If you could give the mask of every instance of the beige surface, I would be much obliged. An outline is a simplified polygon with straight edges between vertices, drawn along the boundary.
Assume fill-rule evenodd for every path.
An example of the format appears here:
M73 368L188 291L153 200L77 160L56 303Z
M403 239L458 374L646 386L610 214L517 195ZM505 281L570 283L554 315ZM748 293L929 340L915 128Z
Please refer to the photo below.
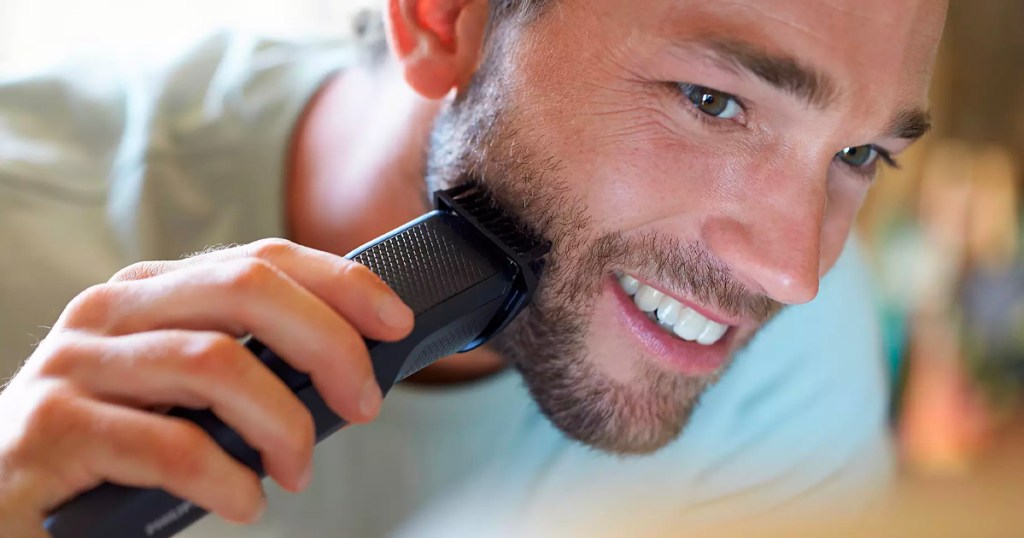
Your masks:
M879 503L877 510L856 517L805 511L769 519L736 521L731 524L693 525L668 512L643 512L644 506L630 507L626 499L613 509L623 516L614 524L603 526L597 530L583 522L578 525L561 523L549 536L601 538L641 537L762 538L1024 538L1024 415L1014 425L1004 429L969 467L962 468L955 474L947 467L944 475L926 476L905 471L892 498Z
M1024 416L1017 423L1001 432L973 465L956 476L926 476L906 474L901 481L898 492L884 510L859 520L816 521L810 518L799 522L789 521L774 525L756 523L701 536L742 537L818 537L841 538L880 537L905 538L924 537L1017 538L1024 537Z

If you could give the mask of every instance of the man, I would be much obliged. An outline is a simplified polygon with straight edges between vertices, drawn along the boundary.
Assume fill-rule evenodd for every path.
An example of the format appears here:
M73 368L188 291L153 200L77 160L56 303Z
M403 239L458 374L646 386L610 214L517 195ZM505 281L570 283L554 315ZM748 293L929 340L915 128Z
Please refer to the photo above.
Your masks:
M150 411L172 405L210 407L262 452L271 479L300 498L273 495L262 524L242 532L209 517L192 535L306 536L531 534L561 523L599 525L624 514L700 523L773 511L799 501L861 503L883 486L889 463L884 423L885 383L864 277L848 229L876 171L927 131L926 90L946 8L942 2L577 0L391 0L386 10L393 60L361 64L351 49L215 38L160 75L113 83L93 72L12 82L1 88L5 342L19 342L64 311L34 351L12 344L9 365L31 356L0 398L5 428L0 439L0 501L10 534L31 536L49 509L104 480L165 488L235 522L255 522L265 505L258 480L192 427ZM373 421L381 406L360 336L396 340L411 330L411 314L371 273L335 256L428 210L426 194L468 175L483 178L504 205L554 241L549 266L535 304L490 348L443 361L392 394L375 424L348 429L322 445L312 468L310 421L302 408L235 340L251 332L312 376L331 407L355 424ZM241 244L180 259L182 255L224 242Z

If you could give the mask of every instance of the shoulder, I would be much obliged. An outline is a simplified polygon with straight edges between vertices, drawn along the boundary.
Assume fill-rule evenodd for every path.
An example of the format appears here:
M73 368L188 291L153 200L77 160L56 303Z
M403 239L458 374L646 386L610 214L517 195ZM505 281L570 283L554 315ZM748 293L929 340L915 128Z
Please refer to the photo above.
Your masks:
M71 201L83 199L103 203L112 171L148 157L151 150L159 151L176 142L189 142L188 134L242 136L245 126L287 117L302 105L312 91L331 73L354 60L356 52L350 41L315 39L278 39L237 32L220 32L181 48L175 54L150 62L115 54L85 55L70 61L15 74L0 75L0 189L35 192L37 196L60 195Z

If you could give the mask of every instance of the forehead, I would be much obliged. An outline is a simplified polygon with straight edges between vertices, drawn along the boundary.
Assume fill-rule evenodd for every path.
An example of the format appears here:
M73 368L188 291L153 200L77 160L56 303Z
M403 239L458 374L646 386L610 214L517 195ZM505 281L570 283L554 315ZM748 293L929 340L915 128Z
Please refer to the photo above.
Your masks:
M622 0L553 0L550 16L538 21L549 30L573 36L584 45L639 49L677 42L712 38L734 40L750 43L768 52L789 56L830 76L843 88L854 92L875 85L884 84L904 101L918 101L924 99L945 15L945 0Z

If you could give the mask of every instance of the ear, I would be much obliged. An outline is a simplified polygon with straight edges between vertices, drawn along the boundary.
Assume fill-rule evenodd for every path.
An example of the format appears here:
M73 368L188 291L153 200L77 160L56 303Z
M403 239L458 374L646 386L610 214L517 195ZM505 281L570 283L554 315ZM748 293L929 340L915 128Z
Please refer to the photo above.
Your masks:
M489 11L487 0L388 0L387 24L389 37L393 52L402 68L406 80L413 89L426 98L435 99L443 98L453 89L461 89L467 85L478 65Z

